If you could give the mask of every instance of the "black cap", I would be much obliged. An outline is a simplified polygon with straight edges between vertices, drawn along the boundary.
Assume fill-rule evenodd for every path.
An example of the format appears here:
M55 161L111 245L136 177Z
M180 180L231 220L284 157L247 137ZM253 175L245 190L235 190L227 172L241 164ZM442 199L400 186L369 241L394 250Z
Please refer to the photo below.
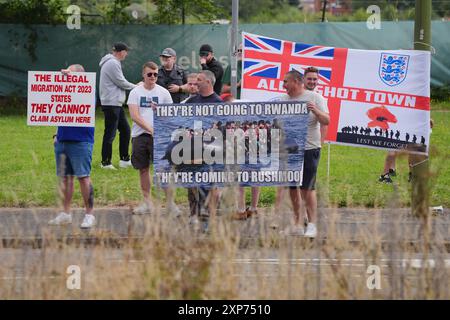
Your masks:
M203 44L200 48L199 52L200 56L204 55L208 55L210 53L208 52L213 52L213 51L212 47L208 44Z
M113 45L113 50L117 52L119 52L124 50L128 51L131 48L124 43L122 42L118 42Z

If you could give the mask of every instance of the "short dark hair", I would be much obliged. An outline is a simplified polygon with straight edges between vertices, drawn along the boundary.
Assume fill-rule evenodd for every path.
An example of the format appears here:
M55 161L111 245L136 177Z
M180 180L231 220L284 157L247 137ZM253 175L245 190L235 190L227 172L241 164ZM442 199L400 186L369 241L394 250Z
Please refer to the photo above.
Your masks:
M298 71L294 69L293 69L288 72L285 74L291 76L296 80L300 82L304 81L303 80L303 75Z
M124 50L127 51L131 48L126 44L122 42L118 42L113 44L113 51L117 52L124 51Z
M311 66L307 68L306 68L304 72L304 76L308 73L314 73L319 74L319 70L316 68L312 66Z

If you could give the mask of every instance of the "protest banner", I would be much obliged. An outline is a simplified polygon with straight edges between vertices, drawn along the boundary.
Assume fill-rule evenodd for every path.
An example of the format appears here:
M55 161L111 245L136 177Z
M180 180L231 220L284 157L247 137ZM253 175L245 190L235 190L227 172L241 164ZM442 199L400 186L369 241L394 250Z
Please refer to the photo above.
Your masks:
M31 126L62 126L85 127L95 127L95 92L96 74L87 72L72 72L69 74L64 74L60 72L36 71L28 71L28 92L27 103L28 107L27 116L27 124Z
M154 157L155 183L164 187L170 184L187 187L204 186L223 186L235 183L244 186L263 186L284 185L295 186L301 184L304 148L306 137L308 117L306 102L297 101L271 102L252 103L244 102L197 104L163 104L156 106L154 114Z
M327 139L331 143L391 150L405 149L420 153L428 153L430 127L430 52L413 50L361 50L327 47L281 40L247 33L243 33L243 73L241 98L251 101L267 101L283 92L283 78L287 71L294 69L302 73L308 67L313 66L319 69L319 84L315 89L327 99L330 116Z

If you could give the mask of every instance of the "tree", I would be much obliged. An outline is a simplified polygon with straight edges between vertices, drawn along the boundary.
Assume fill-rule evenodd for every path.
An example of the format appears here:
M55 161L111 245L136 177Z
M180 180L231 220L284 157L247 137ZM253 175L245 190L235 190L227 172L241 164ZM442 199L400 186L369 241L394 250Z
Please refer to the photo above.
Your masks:
M214 0L198 0L194 1L188 0L155 0L154 2L158 8L156 15L154 17L154 22L158 24L170 24L185 23L187 17L192 16L200 22L209 22L217 17L221 10L215 5Z
M35 24L60 24L65 23L64 9L67 5L67 1L61 0L11 0L0 4L0 23L22 23L26 25Z

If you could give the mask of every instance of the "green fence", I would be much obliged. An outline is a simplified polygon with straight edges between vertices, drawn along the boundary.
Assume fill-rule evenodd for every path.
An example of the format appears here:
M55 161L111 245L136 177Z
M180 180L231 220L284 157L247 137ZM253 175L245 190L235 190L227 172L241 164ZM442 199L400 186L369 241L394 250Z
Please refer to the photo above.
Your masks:
M70 30L65 26L34 25L27 27L23 25L0 24L0 41L4 50L0 50L0 96L18 95L26 96L27 70L58 70L72 63L79 63L85 66L86 71L97 72L99 59L109 51L113 42L124 41L133 48L123 64L124 74L128 80L135 82L140 80L140 70L143 63L149 60L158 61L159 53L166 47L173 47L177 52L179 64L192 71L199 70L198 49L205 42L213 46L217 58L226 66L229 61L229 25L179 25L175 26L113 25L82 25L80 30ZM321 45L362 49L413 49L413 21L404 22L382 22L380 30L369 30L364 22L289 24L246 24L240 26L240 30L272 37L294 41ZM433 49L431 72L433 86L449 85L450 81L450 22L432 21L432 43Z

